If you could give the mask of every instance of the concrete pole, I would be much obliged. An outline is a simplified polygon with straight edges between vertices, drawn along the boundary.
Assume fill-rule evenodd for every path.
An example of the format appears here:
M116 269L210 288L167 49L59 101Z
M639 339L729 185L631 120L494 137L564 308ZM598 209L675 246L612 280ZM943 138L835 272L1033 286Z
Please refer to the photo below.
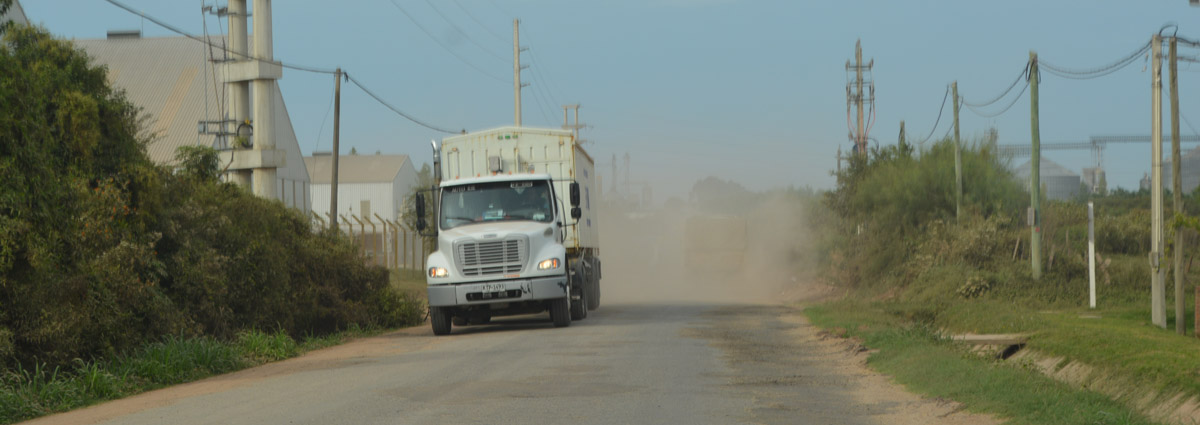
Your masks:
M330 210L331 214L337 214L338 208L338 202L340 150L340 92L342 76L341 68L340 67L335 70L335 89L334 110L332 160L332 170L330 190L331 195ZM335 219L331 227L336 228L337 224Z
M254 151L273 151L276 145L274 111L273 107L275 80L263 78L252 80L251 87L254 103L253 114L254 132ZM253 17L253 55L260 61L273 61L271 10L271 0L254 0ZM252 173L253 193L266 199L277 199L276 186L277 171L274 167L267 168L255 168Z
M1152 127L1151 131L1152 157L1152 182L1151 186L1152 216L1152 244L1150 256L1150 262L1152 274L1152 324L1166 329L1165 294L1165 269L1161 265L1164 248L1163 227L1163 200L1162 163L1162 133L1161 96L1162 92L1161 71L1161 37L1156 34L1152 38L1151 46L1152 52L1151 62L1152 68Z
M1095 243L1094 220L1094 203L1090 200L1088 203L1088 250L1087 257L1089 277L1089 308L1096 308L1096 291L1095 268Z
M228 40L231 53L231 60L238 61L248 60L249 55L247 21L247 7L246 0L229 0L228 5ZM234 132L243 123L249 120L249 83L244 81L226 83L226 87L228 99L228 119L234 121ZM251 173L242 169L230 172L230 181L244 188L249 188ZM231 146L236 143L236 133L230 141Z
M954 127L954 144L956 187L956 220L961 220L961 211L963 191L962 161L959 122L959 107L957 81L953 81L951 85L952 91Z
M1041 255L1041 246L1040 165L1040 147L1039 98L1038 82L1039 72L1036 52L1030 51L1029 77L1031 105L1031 138L1032 142L1031 155L1030 186L1031 204L1033 211L1033 220L1031 231L1030 252L1032 275L1035 280L1039 280L1042 272Z
M520 49L519 44L519 20L513 19L513 29L514 85L514 95L515 103L514 107L515 117L515 126L519 128L522 124L521 113L522 109L521 104L521 90L522 86L521 81Z
M866 154L867 143L865 133L864 112L863 108L864 102L863 88L864 88L862 59L861 42L860 38L856 43L855 63L856 67L856 81L857 91L856 95L857 111L857 120L856 149L861 156Z
M1169 47L1169 88L1171 111L1172 152L1173 209L1176 214L1183 214L1181 172L1181 163L1179 99L1177 73L1177 37L1171 37ZM1175 303L1176 333L1180 335L1185 334L1184 278L1182 269L1184 242L1182 229L1176 228L1174 234L1173 264Z

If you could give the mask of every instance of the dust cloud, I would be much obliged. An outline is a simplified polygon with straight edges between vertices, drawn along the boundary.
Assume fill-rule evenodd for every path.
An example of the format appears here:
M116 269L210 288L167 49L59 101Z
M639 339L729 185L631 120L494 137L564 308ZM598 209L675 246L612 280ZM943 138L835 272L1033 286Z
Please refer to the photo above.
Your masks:
M822 286L815 283L814 245L806 215L811 202L793 192L781 191L764 194L749 192L735 184L711 178L697 184L688 201L673 199L654 209L640 208L631 202L607 202L601 209L601 256L603 263L602 298L604 304L660 302L706 303L778 303L818 297Z

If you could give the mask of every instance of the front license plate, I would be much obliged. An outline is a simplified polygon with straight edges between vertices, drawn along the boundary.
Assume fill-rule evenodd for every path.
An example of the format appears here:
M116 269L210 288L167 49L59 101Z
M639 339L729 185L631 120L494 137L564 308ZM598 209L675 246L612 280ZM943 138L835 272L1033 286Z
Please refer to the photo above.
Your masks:
M502 283L495 283L493 284L483 284L478 287L479 291L484 293L505 291L505 285Z

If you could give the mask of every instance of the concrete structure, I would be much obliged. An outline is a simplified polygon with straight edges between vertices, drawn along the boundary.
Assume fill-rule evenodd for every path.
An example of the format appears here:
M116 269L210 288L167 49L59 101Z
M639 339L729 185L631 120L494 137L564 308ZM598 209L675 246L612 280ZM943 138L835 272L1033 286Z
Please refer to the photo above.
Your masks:
M230 116L228 109L221 105L217 96L226 80L222 68L209 60L211 54L219 60L222 54L219 49L211 50L203 43L183 37L143 38L135 32L112 32L107 39L75 40L76 45L82 48L92 57L94 63L108 66L110 83L126 92L128 99L141 108L148 119L146 130L154 136L147 148L150 158L160 164L173 164L178 147L190 145L212 146L222 151L222 167L229 170L226 178L236 181L232 176L245 167L246 158L235 154L250 149L232 149L228 139L219 136L199 134L198 123L205 121L221 121L223 116ZM270 198L279 199L289 206L307 211L311 204L309 177L281 92L273 84L265 102L274 104L272 120L262 120L273 124L272 131L275 135L273 163L279 167L272 178L275 190ZM262 136L264 129L260 120L253 132ZM219 45L221 38L213 38Z
M1195 191L1197 187L1200 187L1200 148L1196 148L1183 153L1181 162L1182 188L1182 192L1185 196ZM1163 167L1163 187L1169 190L1173 188L1172 172L1173 168L1170 159L1165 157Z
M1045 199L1060 200L1068 200L1078 196L1081 184L1081 179L1079 175L1060 165L1046 158L1042 158L1039 167L1041 184L1045 186ZM1031 162L1026 162L1014 170L1014 174L1027 188L1030 180Z
M249 143L230 150L224 155L232 172L229 178L236 183L250 188L254 194L268 198L277 198L280 191L287 192L288 188L278 186L279 170L286 167L286 149L278 143L285 135L278 134L276 104L271 95L278 91L276 81L282 77L282 64L273 61L272 11L270 0L253 0L253 10L247 10L247 0L229 0L227 9L222 12L227 16L229 28L228 42L229 55L220 62L218 74L224 77L220 80L225 86L227 112L216 125L222 133L235 133ZM242 124L249 124L253 130L250 134L241 134ZM247 17L252 17L254 32L251 40Z
M0 25L11 21L18 24L28 24L29 22L24 12L19 0L14 0L14 2L8 11L2 16L0 16Z
M376 222L375 214L387 220L397 220L402 216L403 202L417 183L417 173L408 155L344 155L340 156L339 169L338 213L347 216L367 217ZM331 184L332 155L326 153L303 158L310 175L312 195L311 210L324 218L329 211L331 198L330 190Z

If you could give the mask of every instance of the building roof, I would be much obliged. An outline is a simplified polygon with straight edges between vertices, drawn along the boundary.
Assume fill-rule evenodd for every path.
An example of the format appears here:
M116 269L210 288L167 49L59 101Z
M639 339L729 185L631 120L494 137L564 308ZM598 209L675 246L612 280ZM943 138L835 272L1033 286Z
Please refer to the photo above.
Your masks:
M9 10L2 16L0 16L0 24L11 21L20 24L29 24L28 20L20 4L19 0L15 0Z
M1040 159L1039 175L1042 179L1053 177L1079 177L1079 175L1059 164L1044 157ZM1031 160L1016 168L1014 174L1020 176L1029 176L1031 168Z
M360 183L392 183L409 159L408 155L339 155L339 184ZM306 156L304 160L310 175L310 183L315 184L331 184L333 155Z
M108 67L109 82L117 88L125 90L127 98L141 109L149 118L147 130L157 137L146 147L150 158L159 163L173 163L177 148L187 145L213 145L214 136L197 134L198 120L220 120L220 110L216 95L224 90L213 77L213 71L207 60L208 51L205 44L183 37L144 38L131 37L127 38L74 40L75 44L87 52L94 62Z

